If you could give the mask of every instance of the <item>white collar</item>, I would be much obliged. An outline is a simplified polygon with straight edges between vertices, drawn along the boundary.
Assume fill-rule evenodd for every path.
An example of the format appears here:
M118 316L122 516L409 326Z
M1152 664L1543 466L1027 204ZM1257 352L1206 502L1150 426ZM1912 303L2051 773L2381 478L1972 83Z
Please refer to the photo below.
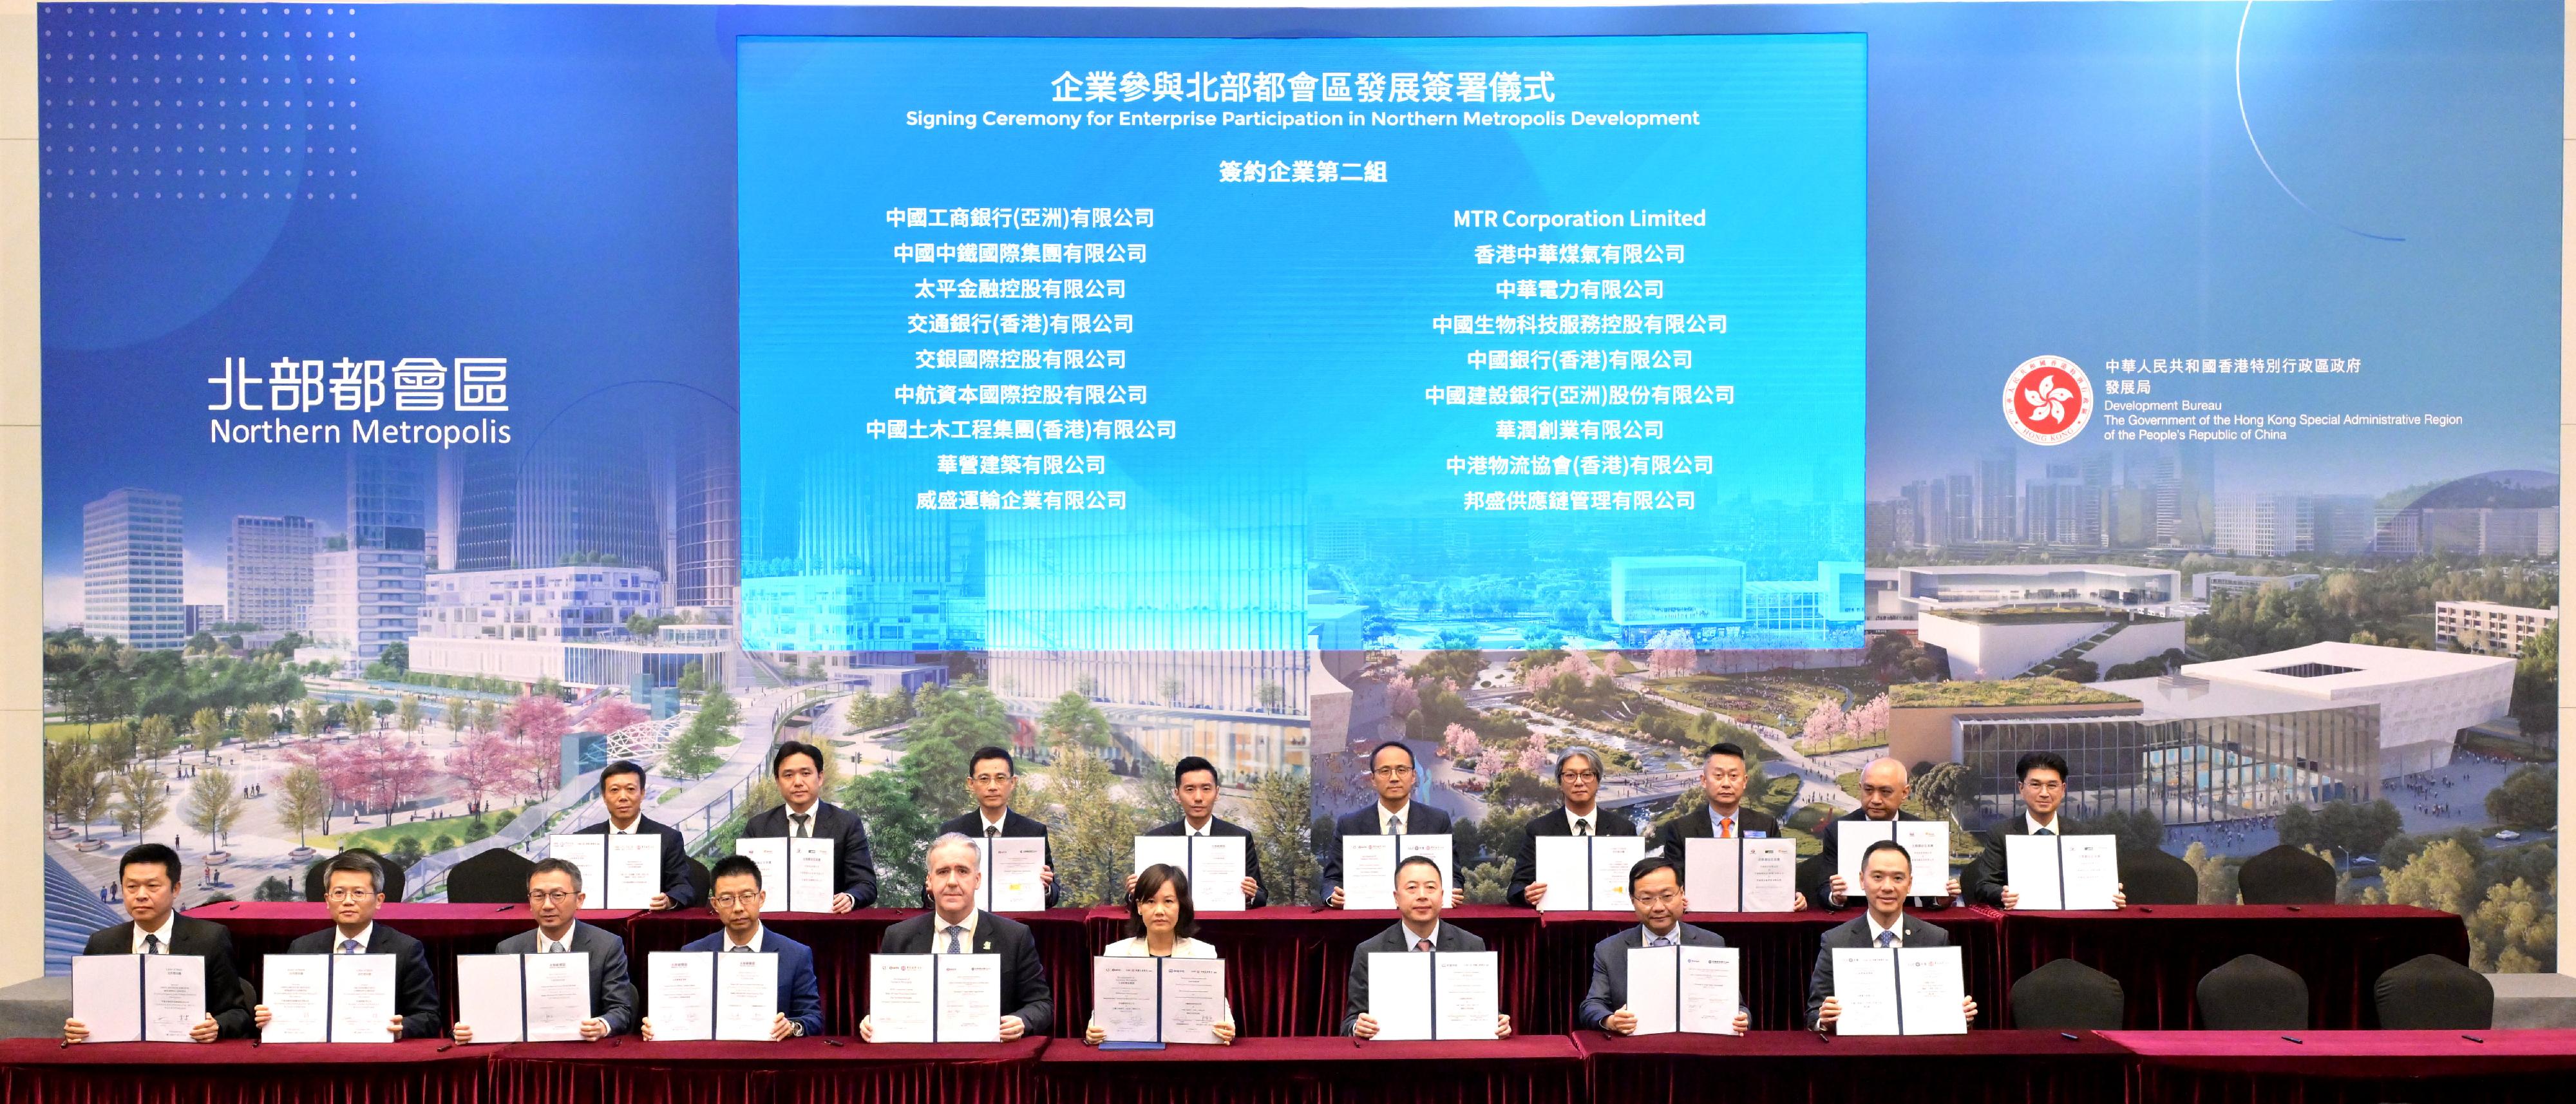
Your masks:
M171 952L177 914L175 908L165 914L161 925L158 929L146 930L138 922L133 926L131 943L136 953L142 953L146 936L158 936L160 951Z
M1216 819L1211 812L1207 824L1203 827L1193 827L1185 814L1180 823L1183 830L1182 835L1186 837L1205 837L1211 835Z
M819 820L818 812L823 803L819 798L804 809L797 809L791 804L782 803L782 807L788 817L803 816L812 816Z
M2063 835L2063 809L2047 824L2043 825L2031 814L2026 809L2025 818L2027 834L2036 835L2044 828L2054 835Z
M976 812L979 819L986 829L993 833L998 833L1006 827L1007 820L1010 813L1006 805L999 819L986 817L979 804Z
M371 920L355 937L341 935L336 923L331 930L334 937L330 949L332 953L340 953L345 943L354 938L358 946L358 953L366 953L372 950L372 937L374 926Z
M963 929L958 938L964 951L970 953L975 950L975 938L981 910L970 908L966 916L954 925ZM952 924L933 910L932 953L946 953L948 929Z
M1900 911L1897 927L1883 927L1876 920L1873 912L1863 911L1869 934L1869 946L1877 947L1880 935L1893 930L1897 936L1895 946L1900 947L1904 946L1904 914Z
M1416 934L1405 921L1399 918L1398 927L1403 931L1407 950L1412 950L1423 938L1428 938L1436 951L1439 940L1440 930L1440 921L1435 916L1430 933L1426 936Z
M607 823L607 833L614 835L632 835L639 831L644 818L639 811L634 823L622 828L616 825L613 816Z
M1674 946L1682 946L1682 924L1677 920L1672 929L1660 937L1669 939ZM1641 947L1651 947L1657 936L1647 924L1641 922L1639 926L1641 933Z
M1742 827L1745 811L1740 803L1732 812L1721 813L1712 806L1707 808L1712 834L1717 832L1722 822L1732 820L1735 824L1737 837L1742 837Z
M1404 805L1399 809L1391 811L1386 808L1382 800L1373 804L1378 816L1379 834L1394 834L1389 831L1389 825L1392 820L1402 818L1406 820L1406 826L1409 830L1414 827L1410 818L1411 802L1408 796Z
M1569 808L1564 810L1569 832L1579 834L1578 825L1584 823L1590 824L1590 834L1599 835L1601 831L1601 810L1597 803L1591 813L1578 815Z
M561 940L553 940L548 938L541 927L536 930L537 949L539 953L546 953L559 943L566 952L572 951L571 942L577 928L568 926Z
M729 929L720 929L721 943L720 951L731 951L738 946L747 947L754 953L761 952L765 936L765 925L755 921L753 934L748 941L738 944L734 942Z

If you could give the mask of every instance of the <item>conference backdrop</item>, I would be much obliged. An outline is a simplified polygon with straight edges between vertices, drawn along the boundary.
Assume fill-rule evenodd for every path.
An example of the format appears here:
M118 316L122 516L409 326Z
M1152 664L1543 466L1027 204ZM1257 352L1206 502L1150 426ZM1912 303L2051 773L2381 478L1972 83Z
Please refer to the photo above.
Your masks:
M40 8L48 937L55 962L115 911L115 855L142 839L177 845L190 900L299 897L315 857L364 846L396 861L408 899L439 899L457 861L601 819L595 772L617 757L648 763L647 811L714 857L767 802L766 756L791 738L827 748L833 797L866 817L891 903L910 900L934 825L968 808L967 755L990 744L1018 757L1017 807L1052 824L1070 901L1115 900L1134 833L1177 816L1171 766L1193 755L1215 766L1226 816L1256 830L1273 902L1310 902L1330 817L1369 802L1368 749L1401 740L1422 764L1414 798L1456 814L1470 898L1499 900L1519 826L1555 805L1558 757L1588 746L1608 763L1603 802L1645 826L1697 808L1705 749L1732 742L1754 763L1748 798L1809 852L1875 758L1907 767L1910 809L1952 820L1956 864L2016 805L2013 763L2033 749L2064 755L2079 823L2188 860L2205 902L2231 901L2243 858L2280 843L2325 855L2348 896L2464 912L2482 970L2554 967L2562 15L2555 4L2021 4L1350 12L142 3Z

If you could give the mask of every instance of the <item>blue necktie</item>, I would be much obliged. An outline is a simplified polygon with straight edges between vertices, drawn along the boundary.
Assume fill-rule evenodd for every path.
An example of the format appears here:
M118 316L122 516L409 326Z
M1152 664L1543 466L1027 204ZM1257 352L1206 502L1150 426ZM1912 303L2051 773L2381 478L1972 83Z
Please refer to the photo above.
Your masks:
M959 925L950 925L947 929L949 941L946 953L951 954L964 954L961 942L963 928Z
M1672 938L1665 936L1657 936L1650 942L1650 947L1657 948L1668 947L1673 945Z
M355 954L360 952L360 945L355 939L344 939L341 945L341 950L343 954Z
M1877 945L1882 948L1894 947L1896 940L1896 933L1891 930L1881 932L1877 938Z
M2052 829L2045 827L2040 827L2032 835L2044 837L2053 835Z

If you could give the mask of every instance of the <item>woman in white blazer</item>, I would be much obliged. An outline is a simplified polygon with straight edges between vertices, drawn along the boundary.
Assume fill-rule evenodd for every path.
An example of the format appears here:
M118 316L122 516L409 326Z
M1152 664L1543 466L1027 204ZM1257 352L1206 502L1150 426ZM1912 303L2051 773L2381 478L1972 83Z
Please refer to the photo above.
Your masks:
M1187 875L1169 864L1154 864L1140 873L1130 894L1128 936L1100 952L1105 957L1170 957L1196 959L1214 959L1220 957L1214 947L1194 938L1195 921ZM1236 1032L1228 1009L1227 1018L1213 1026L1213 1033L1222 1042L1230 1045ZM1105 1041L1106 1031L1094 1022L1087 1026L1084 1043L1094 1045Z

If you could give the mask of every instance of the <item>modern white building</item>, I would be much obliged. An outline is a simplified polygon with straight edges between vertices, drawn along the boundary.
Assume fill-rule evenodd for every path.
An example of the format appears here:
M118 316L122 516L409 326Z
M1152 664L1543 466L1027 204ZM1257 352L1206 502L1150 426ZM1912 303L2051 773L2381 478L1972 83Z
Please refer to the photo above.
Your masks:
M111 637L139 650L178 649L186 643L180 499L175 495L132 487L117 490L85 505L83 516L83 627L90 636Z
M317 645L342 650L361 664L380 658L386 645L407 640L415 633L423 593L424 553L419 549L335 548L313 554L314 600L310 617L310 636Z
M2229 572L2204 572L2192 577L2191 595L2194 600L2204 603L2217 596L2234 596L2257 592L2266 586L2275 585L2295 590L2320 581L2323 576L2313 573L2301 573L2282 576L2253 575Z
M2324 641L2288 651L2184 666L2182 674L2215 683L2243 686L2334 702L2369 703L2379 706L2380 769L2385 779L2446 766L2460 730L2505 716L2509 709L2515 661L2505 658Z
M314 523L300 516L241 516L234 517L227 545L226 604L230 621L255 623L267 630L308 632L314 597L313 571L317 540Z
M2180 573L2176 570L2107 564L2038 564L2034 565L1967 565L1898 567L1892 593L1882 595L1872 615L1908 618L1934 610L2090 605L2112 610L2159 606L2173 602L2181 593Z
M1952 679L1979 681L2009 679L2047 673L2044 668L2061 661L2082 660L2092 662L2099 673L2117 666L2157 657L2186 645L2185 623L2177 618L2153 616L2112 609L2069 609L1957 608L1926 612L1919 620L1919 640L1945 650Z
M691 662L698 663L711 685L720 685L733 644L732 626L712 623L668 625L648 640L637 640L625 627L630 616L656 617L663 610L664 584L660 572L644 567L572 565L557 567L448 572L429 575L419 633L409 639L411 668L423 672L491 677L526 683L550 678L570 686L674 686Z
M2557 607L2542 609L2479 601L2440 601L2435 607L2435 639L2437 647L2482 655L2519 657L2527 642L2558 619Z

